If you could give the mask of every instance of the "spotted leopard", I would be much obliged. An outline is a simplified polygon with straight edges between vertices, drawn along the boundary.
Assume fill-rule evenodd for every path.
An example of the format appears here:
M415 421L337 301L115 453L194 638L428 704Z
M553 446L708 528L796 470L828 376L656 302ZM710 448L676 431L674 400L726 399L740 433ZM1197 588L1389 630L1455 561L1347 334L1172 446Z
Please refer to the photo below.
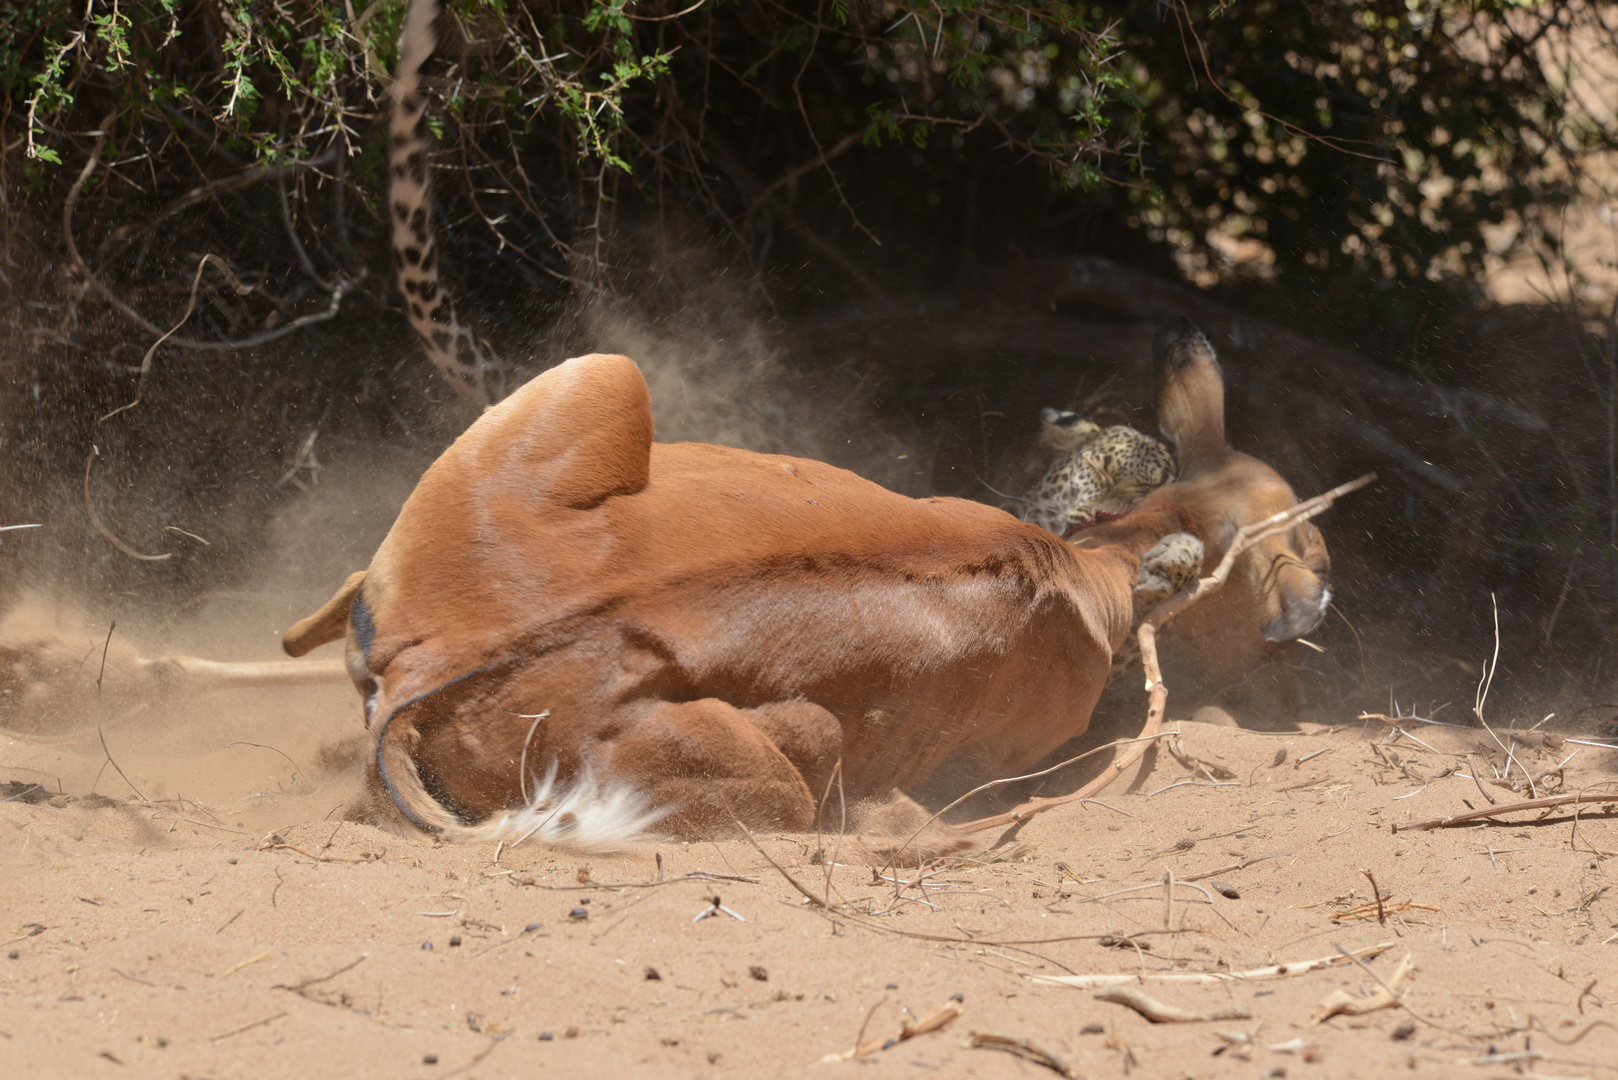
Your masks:
M1125 425L1103 427L1074 412L1047 408L1043 410L1041 442L1062 454L1028 498L1024 518L1060 535L1071 530L1127 514L1149 493L1172 480L1176 474L1175 458L1165 444Z

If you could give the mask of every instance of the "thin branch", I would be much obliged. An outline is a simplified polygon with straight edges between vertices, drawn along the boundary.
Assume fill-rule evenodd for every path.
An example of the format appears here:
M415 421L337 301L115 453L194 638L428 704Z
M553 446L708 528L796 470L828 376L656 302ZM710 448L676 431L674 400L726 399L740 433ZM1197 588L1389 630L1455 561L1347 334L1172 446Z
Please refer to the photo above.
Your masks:
M107 655L111 640L116 624L115 620L110 623L108 633L104 642L103 653L96 683L96 723L98 736L108 763L112 765L115 770L137 796L147 803L152 802L127 776L111 754L105 738L102 722L102 691Z
M140 553L126 544L102 524L93 507L90 491L90 475L94 460L99 456L99 447L92 445L92 452L87 458L84 482L84 500L88 516L94 528L121 552L138 560L156 562L172 558L173 552L160 555L148 555Z
M1599 803L1618 804L1618 792L1593 793L1586 791L1526 800L1448 816L1404 824L1392 823L1391 830L1396 833L1402 831L1423 831L1466 822L1494 817L1501 814L1540 809L1549 809L1582 803ZM1615 785L1618 781L1605 781L1592 786Z

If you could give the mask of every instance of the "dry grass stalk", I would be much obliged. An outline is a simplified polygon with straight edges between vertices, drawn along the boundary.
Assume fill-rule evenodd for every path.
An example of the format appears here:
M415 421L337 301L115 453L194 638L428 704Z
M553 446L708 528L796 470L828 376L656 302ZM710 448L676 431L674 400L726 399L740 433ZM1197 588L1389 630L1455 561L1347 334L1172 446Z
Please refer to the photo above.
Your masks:
M1169 972L1126 974L1096 974L1057 976L1031 974L1025 977L1038 982L1062 985L1077 989L1090 989L1127 985L1145 981L1207 985L1235 981L1253 981L1286 978L1349 962L1343 955L1332 955L1311 960L1280 964L1238 972ZM1386 941L1355 950L1353 956L1364 959L1374 958L1394 946L1394 941Z
M102 691L106 665L107 654L116 624L115 619L109 626L108 633L104 642L103 653L96 683L96 726L99 739L105 755L106 763L110 764L136 795L149 804L151 801L127 776L111 754L105 738L102 722ZM94 782L91 790L94 791Z
M1001 1050L1022 1059L1049 1069L1064 1077L1072 1077L1076 1075L1060 1058L1022 1038L987 1032L972 1032L963 1044L968 1048L983 1048Z
M1489 804L1494 805L1498 802L1494 797L1484 786L1478 774L1475 761L1472 755L1468 754L1466 760L1468 770L1480 793Z

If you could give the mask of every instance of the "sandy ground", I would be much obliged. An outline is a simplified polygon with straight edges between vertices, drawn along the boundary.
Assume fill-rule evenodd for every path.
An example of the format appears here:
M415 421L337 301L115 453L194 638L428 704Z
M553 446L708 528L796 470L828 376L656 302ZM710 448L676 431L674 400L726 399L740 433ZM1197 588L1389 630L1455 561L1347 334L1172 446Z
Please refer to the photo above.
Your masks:
M342 807L356 791L357 706L336 687L243 702L230 694L107 724L108 746L130 783L108 767L93 727L53 739L0 737L0 929L0 1056L10 1077L511 1077L570 1071L597 1076L846 1075L1033 1077L1058 1075L1039 1053L1077 1075L1268 1077L1610 1075L1618 1071L1618 896L1609 888L1618 814L1598 804L1488 822L1394 833L1389 826L1485 806L1463 756L1502 768L1506 757L1483 730L1356 721L1276 735L1182 722L1184 751L1217 767L1201 779L1164 751L1091 803L1046 814L999 849L917 870L873 871L826 836L827 867L814 836L760 836L771 863L744 838L585 856L534 846L446 845L342 821ZM1038 976L1125 973L1152 999L1188 1010L1234 1010L1245 1018L1154 1025L1124 1006ZM1574 791L1611 778L1618 755L1540 733L1516 734L1517 760L1535 773L1579 751L1552 790ZM1409 956L1404 1006L1310 1022L1328 994L1373 995ZM1339 963L1292 977L1161 981L1165 973L1227 973L1328 956ZM941 1029L883 1046L956 996L961 1014ZM1364 969L1341 961L1337 950L1385 946ZM968 1045L975 1032L1009 1039L1022 1051ZM872 1044L861 1062L823 1063L854 1048L861 1036ZM833 907L808 902L786 875ZM1492 786L1502 803L1528 796ZM1384 894L1379 913L1366 870Z

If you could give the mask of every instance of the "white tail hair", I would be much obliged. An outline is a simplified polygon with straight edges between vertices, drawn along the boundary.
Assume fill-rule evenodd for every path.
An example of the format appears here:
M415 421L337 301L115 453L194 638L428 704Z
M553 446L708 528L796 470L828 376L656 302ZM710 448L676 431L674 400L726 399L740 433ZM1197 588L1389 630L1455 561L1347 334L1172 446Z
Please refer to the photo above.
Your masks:
M467 823L428 794L412 761L402 753L393 759L403 767L402 783L391 791L401 810L445 839L455 841L505 841L513 846L531 838L584 853L619 849L628 844L654 839L653 827L672 812L673 807L651 807L645 793L634 785L620 782L598 782L587 769L569 781L559 780L559 764L554 757L524 806L495 813L481 822Z

